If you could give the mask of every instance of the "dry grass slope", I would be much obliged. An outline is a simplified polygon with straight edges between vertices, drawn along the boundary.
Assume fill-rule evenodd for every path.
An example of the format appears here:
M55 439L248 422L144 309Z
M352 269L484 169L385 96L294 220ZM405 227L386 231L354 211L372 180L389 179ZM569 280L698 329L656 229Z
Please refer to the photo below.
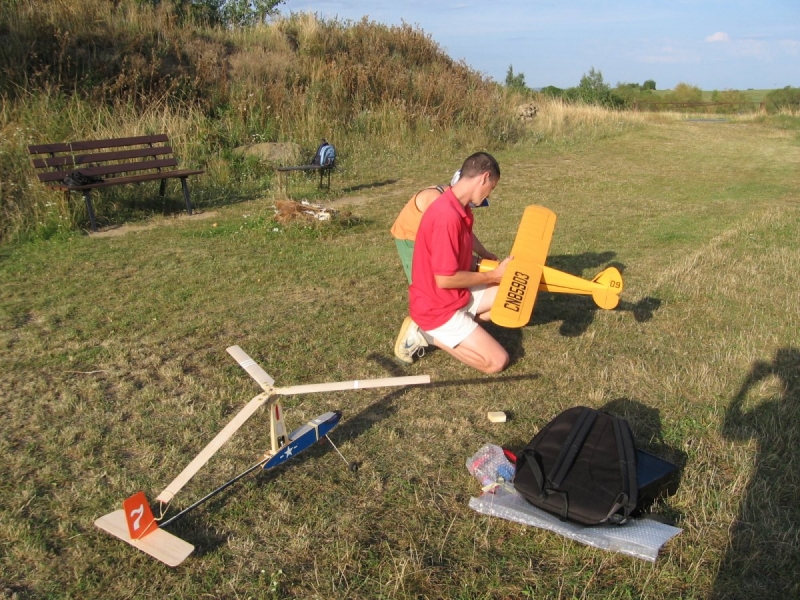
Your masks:
M340 169L355 172L384 164L389 156L408 162L421 154L435 155L465 147L500 147L521 138L525 131L512 112L517 99L467 66L451 60L427 34L411 26L389 27L364 20L356 23L317 20L313 15L295 14L258 27L241 30L213 28L181 16L167 1L153 6L133 0L110 3L100 0L43 4L19 1L0 5L0 69L5 74L0 83L0 215L0 241L49 236L70 231L84 223L83 206L66 202L35 184L26 149L27 144L168 132L182 163L205 168L208 174L193 184L200 207L231 203L231 188L249 199L266 190L276 191L273 165L244 160L232 153L234 147L262 141L293 141L312 151L323 136L338 146ZM152 202L152 192L116 190L102 197L97 212L113 223L174 211L175 205ZM144 196L147 201L136 206L135 198ZM103 201L113 210L103 211Z

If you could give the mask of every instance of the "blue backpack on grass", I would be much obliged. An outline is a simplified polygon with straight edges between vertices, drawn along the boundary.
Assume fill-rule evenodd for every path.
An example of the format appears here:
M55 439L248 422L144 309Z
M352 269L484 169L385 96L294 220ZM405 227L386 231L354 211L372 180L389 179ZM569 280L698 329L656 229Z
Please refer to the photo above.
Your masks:
M319 166L325 168L334 166L335 159L336 155L334 146L323 139L321 144L318 148L311 165Z

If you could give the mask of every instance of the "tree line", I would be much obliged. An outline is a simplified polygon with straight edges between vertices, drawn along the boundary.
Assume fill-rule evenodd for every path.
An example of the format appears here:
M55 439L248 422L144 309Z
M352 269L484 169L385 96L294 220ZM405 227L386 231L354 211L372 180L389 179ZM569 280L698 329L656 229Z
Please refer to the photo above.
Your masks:
M619 83L613 88L605 82L601 71L592 67L589 72L584 74L577 86L564 89L553 86L547 86L538 90L541 94L573 103L592 104L614 109L629 109L656 110L661 107L672 108L677 106L683 109L707 110L712 109L716 112L736 112L757 108L756 103L745 92L736 90L713 91L710 96L710 100L704 99L704 92L698 87L681 82L672 90L656 94L656 82L651 79L641 83ZM800 88L787 87L768 92L762 103L768 112L779 112L783 110L795 111L800 110ZM524 73L514 73L513 65L509 65L504 86L522 92L533 92L526 86Z

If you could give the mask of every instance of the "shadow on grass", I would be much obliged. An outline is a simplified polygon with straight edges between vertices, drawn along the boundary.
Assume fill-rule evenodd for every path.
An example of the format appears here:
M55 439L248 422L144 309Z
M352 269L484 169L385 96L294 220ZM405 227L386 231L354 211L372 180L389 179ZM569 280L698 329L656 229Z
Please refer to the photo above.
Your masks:
M391 416L396 410L396 402L405 394L405 387L392 392L386 395L380 400L366 407L355 415L346 419L343 424L338 427L336 435L338 439L351 441L363 434L377 423ZM518 375L506 376L500 375L487 378L480 378L440 381L436 381L426 385L426 388L441 388L455 386L467 386L471 387L483 385L499 385L507 382L526 381L537 379L539 375L534 374L530 375ZM376 358L382 365L383 357L371 357Z
M351 193L367 189L382 187L395 184L399 180L393 179L388 180L380 181L369 183L361 184L344 188L341 190L345 193Z
M203 556L228 543L229 536L225 534L215 534L204 518L204 514L222 510L229 501L228 494L240 483L237 482L212 497L195 509L178 519L167 528L170 532L195 546L195 556ZM377 423L391 416L396 410L396 403L405 393L407 388L400 388L385 395L378 401L366 407L358 413L351 417L345 415L335 431L336 445L356 439ZM328 453L336 451L327 444L318 443L312 445L300 455L266 472L256 468L253 476L244 476L251 481L250 485L263 486L282 475L286 469L320 457ZM469 386L495 384L507 381L534 380L539 375L518 375L514 376L432 382L427 387ZM385 357L373 356L381 365ZM403 368L393 364L393 370Z
M187 215L187 211L180 187L168 186L164 197L158 195L158 188L149 181L135 185L123 185L97 191L92 194L95 216L98 227L104 230L146 220L154 215L171 216ZM257 189L221 189L201 190L190 194L193 212L195 213L254 200L262 197L263 193ZM76 194L71 194L70 201L77 204L81 215L76 218L76 223L81 230L90 231L90 225L82 197Z
M727 409L722 429L723 436L731 440L746 442L753 439L757 442L753 473L741 499L738 516L731 527L731 542L720 567L711 597L715 599L800 598L800 483L800 361L800 348L779 348L771 362L756 361ZM745 408L746 399L751 390L758 394L766 380L772 380L769 388L773 393L750 408Z
M672 463L678 467L677 473L669 478L668 486L664 487L657 497L640 499L639 510L645 514L656 501L663 497L667 497L676 493L687 461L687 454L680 449L667 443L664 437L661 419L659 410L636 400L624 397L620 397L605 404L599 410L624 419L629 423L635 440L636 448L647 452ZM664 505L659 510L663 517L673 523L679 523L683 518L683 514L676 509Z
M562 323L559 329L560 334L566 337L576 337L585 333L593 321L596 313L599 309L590 296L585 295L538 292L532 317L528 325L539 325L557 321ZM613 266L623 274L625 267L622 263L608 262L616 256L614 252L609 251L600 253L590 252L574 255L562 255L548 257L547 266L582 278L585 269L595 269L599 271L602 267ZM651 320L654 312L660 307L661 299L646 297L634 302L621 299L619 304L614 310L632 313L636 321L642 323Z

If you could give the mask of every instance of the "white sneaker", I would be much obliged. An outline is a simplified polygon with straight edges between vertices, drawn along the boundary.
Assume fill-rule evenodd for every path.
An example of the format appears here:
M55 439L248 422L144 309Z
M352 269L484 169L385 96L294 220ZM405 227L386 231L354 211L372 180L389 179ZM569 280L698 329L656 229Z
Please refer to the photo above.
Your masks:
M423 336L421 331L410 316L405 318L395 343L394 351L397 361L406 366L413 365L413 356L419 352L421 357L424 353L424 348L429 345Z

